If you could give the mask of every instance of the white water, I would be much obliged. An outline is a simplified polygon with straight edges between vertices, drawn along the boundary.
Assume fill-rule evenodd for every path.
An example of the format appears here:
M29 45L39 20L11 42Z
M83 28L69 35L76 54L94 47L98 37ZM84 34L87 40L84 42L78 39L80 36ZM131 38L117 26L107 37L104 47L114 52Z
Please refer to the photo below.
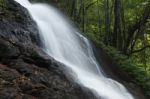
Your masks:
M31 4L26 0L15 0L23 6L27 8L33 18L36 22L39 28L40 34L43 41L43 43L45 47L45 49L44 49L47 53L58 61L66 65L66 68L70 68L76 74L72 77L77 80L76 82L87 88L91 89L96 96L101 99L134 99L130 93L126 90L124 86L117 82L105 76L95 59L92 48L88 40L84 37L78 33L76 31L58 11L52 7L45 4Z

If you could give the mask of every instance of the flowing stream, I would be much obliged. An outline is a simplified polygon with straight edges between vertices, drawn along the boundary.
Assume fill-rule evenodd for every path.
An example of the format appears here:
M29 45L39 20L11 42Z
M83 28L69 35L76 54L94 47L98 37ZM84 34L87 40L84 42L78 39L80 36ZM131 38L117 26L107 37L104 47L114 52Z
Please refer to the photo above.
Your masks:
M98 99L134 99L132 95L128 92L124 86L116 81L106 77L96 60L90 43L86 38L76 31L60 12L54 8L48 5L39 3L33 4L32 4L27 0L14 0L16 1L26 8L27 8L32 17L35 21L37 24L39 28L41 38L45 47L45 49L44 49L47 53L48 54L58 61L64 64L65 64L65 66L73 71L75 75L72 77L77 80L76 82L83 86L88 88L96 95Z

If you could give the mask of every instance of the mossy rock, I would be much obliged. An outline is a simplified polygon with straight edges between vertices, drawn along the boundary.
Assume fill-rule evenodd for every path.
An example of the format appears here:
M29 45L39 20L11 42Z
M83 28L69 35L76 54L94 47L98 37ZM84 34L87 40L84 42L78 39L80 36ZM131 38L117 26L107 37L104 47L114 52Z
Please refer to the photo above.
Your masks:
M20 18L19 11L20 10L14 9L16 10L13 9L9 6L7 5L11 5L9 4L13 1L1 0L0 1L0 19L7 19L12 20L19 19Z

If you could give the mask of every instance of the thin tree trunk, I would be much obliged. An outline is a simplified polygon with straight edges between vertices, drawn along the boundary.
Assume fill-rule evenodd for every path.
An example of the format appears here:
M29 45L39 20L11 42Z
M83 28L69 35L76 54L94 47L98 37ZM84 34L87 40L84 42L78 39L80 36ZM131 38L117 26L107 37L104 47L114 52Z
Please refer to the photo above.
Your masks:
M114 7L114 13L115 19L114 26L113 41L113 46L117 48L117 49L121 51L122 49L122 26L121 11L121 0L115 0L114 4L115 2Z
M105 42L107 45L110 41L110 11L109 4L109 0L105 0L105 30L106 34L105 38Z

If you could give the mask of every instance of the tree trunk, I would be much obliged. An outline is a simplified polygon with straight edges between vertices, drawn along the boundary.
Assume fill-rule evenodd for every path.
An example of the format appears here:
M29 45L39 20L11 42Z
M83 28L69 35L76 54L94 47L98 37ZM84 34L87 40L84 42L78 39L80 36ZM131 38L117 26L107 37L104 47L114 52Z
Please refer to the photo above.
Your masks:
M122 42L123 44L122 36L123 38L122 33L122 25L121 10L121 0L115 0L114 5L114 15L115 19L114 26L113 41L113 46L117 48L117 49L121 51L122 49Z
M110 11L109 4L109 0L105 0L105 30L106 34L105 38L105 42L107 45L110 41L111 43L110 36Z
M148 20L150 17L150 0L149 0L147 6L146 6L144 11L140 19L135 22L135 24L134 24L128 28L128 35L126 40L126 44L125 47L126 53L131 53L127 51L129 50L128 49L132 41L133 39L134 41L134 35L137 35L138 32L136 31L138 31L144 26L145 26L148 21Z

